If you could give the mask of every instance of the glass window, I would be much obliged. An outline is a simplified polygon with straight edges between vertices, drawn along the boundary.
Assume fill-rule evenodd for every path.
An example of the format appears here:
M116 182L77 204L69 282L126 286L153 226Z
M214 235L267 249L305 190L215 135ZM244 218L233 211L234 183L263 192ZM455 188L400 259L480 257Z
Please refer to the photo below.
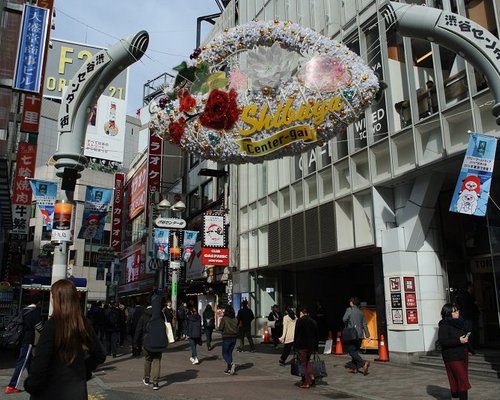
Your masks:
M190 215L195 213L200 209L199 202L199 189L197 188L187 195L187 203L188 210Z
M292 185L293 201L293 211L295 212L298 210L302 209L303 205L304 205L303 194L302 181L300 181Z
M189 165L190 169L197 165L199 163L200 159L198 155L190 153L189 156Z
M210 203L214 200L213 195L213 180L211 179L204 183L201 187L201 203L202 208Z
M290 192L288 187L283 189L279 192L281 201L280 207L281 215L286 215L290 213Z
M444 93L446 105L448 107L452 106L469 95L467 81L465 66L466 64L465 60L456 53L441 47L440 48L440 56L442 69L444 88Z

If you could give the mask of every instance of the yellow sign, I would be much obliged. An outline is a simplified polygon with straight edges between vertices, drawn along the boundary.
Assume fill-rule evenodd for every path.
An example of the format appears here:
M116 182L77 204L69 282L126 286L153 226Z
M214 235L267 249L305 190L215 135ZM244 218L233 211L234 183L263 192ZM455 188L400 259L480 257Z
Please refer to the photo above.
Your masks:
M299 141L308 142L314 142L318 140L314 129L307 125L298 125L279 132L265 139L258 141L253 141L250 139L244 139L236 141L240 147L241 151L246 153L249 156L260 156L271 153L291 143Z

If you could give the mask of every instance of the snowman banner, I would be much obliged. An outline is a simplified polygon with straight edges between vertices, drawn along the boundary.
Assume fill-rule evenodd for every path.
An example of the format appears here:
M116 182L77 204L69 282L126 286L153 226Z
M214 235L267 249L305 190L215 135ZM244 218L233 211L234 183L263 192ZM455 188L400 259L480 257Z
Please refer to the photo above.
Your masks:
M465 156L457 183L451 200L450 211L465 214L479 216L485 216L490 189L496 149L497 138L476 133L470 135L468 147Z
M80 239L91 239L101 240L103 233L105 223L105 219L109 209L112 198L112 189L110 189L88 186L87 185L82 224L78 237Z

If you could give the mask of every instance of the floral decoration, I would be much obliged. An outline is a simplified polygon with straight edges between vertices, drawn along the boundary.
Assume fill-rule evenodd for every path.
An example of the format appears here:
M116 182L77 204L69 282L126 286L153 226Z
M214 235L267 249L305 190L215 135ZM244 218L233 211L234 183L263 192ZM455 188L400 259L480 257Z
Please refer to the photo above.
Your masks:
M152 109L157 113L151 118L150 129L183 150L204 158L224 163L258 163L267 160L295 154L328 141L356 119L374 100L379 90L379 82L370 67L357 55L342 44L329 39L312 30L291 22L274 20L270 21L255 21L226 30L203 47L195 50L188 59L173 69L178 73Z

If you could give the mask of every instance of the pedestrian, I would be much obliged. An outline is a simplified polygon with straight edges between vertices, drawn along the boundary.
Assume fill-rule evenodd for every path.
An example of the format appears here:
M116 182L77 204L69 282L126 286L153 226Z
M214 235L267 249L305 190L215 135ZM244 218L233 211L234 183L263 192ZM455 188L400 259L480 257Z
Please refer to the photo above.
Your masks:
M37 352L33 359L28 378L24 381L24 386L27 392L31 394L30 400L49 400L58 399L87 400L88 396L87 387L87 382L92 376L92 371L106 360L105 352L92 327L92 323L83 314L80 302L80 297L75 285L68 279L57 280L52 286L51 291L53 310L51 317L44 325L37 348Z
M279 339L280 343L284 343L284 347L281 355L279 361L280 366L284 366L289 355L293 347L294 337L296 322L296 317L295 310L291 307L287 307L283 321L283 330L282 335Z
M186 335L187 315L188 311L187 304L184 302L179 305L177 312L177 340L184 340L188 337Z
M254 314L252 310L248 306L248 302L246 299L242 301L242 306L238 312L237 317L239 330L239 334L240 344L236 351L240 352L244 350L244 338L246 337L249 343L251 352L255 352L255 346L251 334L251 322L255 319Z
M111 356L116 359L117 353L117 348L119 343L120 337L121 314L117 306L113 300L109 305L104 311L105 323L106 345L107 356L113 355Z
M274 348L278 348L277 347L280 342L279 339L283 332L283 317L281 313L277 304L275 304L271 307L271 311L268 317L268 321L274 321L274 327L271 328L271 335L273 342Z
M22 374L25 369L30 370L30 363L32 356L33 347L35 343L35 331L41 333L43 328L40 309L42 300L41 295L37 294L31 297L31 303L21 311L24 325L22 336L20 340L21 345L13 374L8 385L5 388L5 393L9 394L19 393L23 391L19 387Z
M224 314L219 324L218 329L222 334L222 356L226 364L225 374L233 376L236 370L236 365L233 361L233 351L235 347L239 331L238 326L238 321L235 315L235 311L231 305L227 305L224 310Z
M202 323L201 318L196 307L192 307L189 312L187 316L187 336L189 340L191 351L191 355L190 360L193 365L200 364L197 356L197 345L200 344L201 346L201 338L202 334L201 329Z
M145 354L145 359L143 381L143 385L148 385L153 384L153 390L158 390L161 367L162 352L166 349L168 343L165 326L165 321L162 314L162 297L156 293L153 293L150 300L150 304L144 311L138 322L134 340L136 344L142 337L142 344Z
M318 327L316 321L309 316L308 308L302 307L299 314L299 318L296 322L295 326L294 339L293 345L300 363L304 372L301 383L299 387L304 389L308 389L315 384L315 378L313 373L312 364L310 360L312 354L318 351L319 340L318 335Z
M475 297L473 293L473 286L472 282L467 282L465 289L459 291L459 293L456 299L456 303L460 312L460 316L464 320L467 332L472 332L469 338L469 342L475 349L479 344L479 321L480 311Z
M215 314L210 304L207 304L203 313L203 327L205 331L207 346L208 351L212 350L212 335L213 331L215 328Z
M463 400L468 398L468 391L471 387L468 377L468 353L472 350L469 345L469 337L465 322L460 316L459 308L455 304L447 303L442 306L441 315L442 319L439 323L438 338L442 351L442 356L445 366L450 386L451 397Z
M117 308L120 314L119 327L119 345L122 346L126 343L125 342L127 335L127 328L128 310L123 303L118 303Z
M128 328L132 341L132 356L137 357L141 355L142 349L142 337L138 338L137 342L134 340L137 327L139 321L141 317L144 312L144 308L141 304L137 303L134 308L134 311L131 313L129 313L129 321Z
M346 310L343 317L343 321L346 327L355 328L357 335L357 339L346 343L348 353L351 357L351 361L345 365L349 373L355 373L360 372L359 369L362 368L363 375L367 376L370 363L367 361L363 360L359 353L364 333L366 340L371 341L370 335L363 312L359 308L360 302L357 297L351 297L349 301L349 306Z

